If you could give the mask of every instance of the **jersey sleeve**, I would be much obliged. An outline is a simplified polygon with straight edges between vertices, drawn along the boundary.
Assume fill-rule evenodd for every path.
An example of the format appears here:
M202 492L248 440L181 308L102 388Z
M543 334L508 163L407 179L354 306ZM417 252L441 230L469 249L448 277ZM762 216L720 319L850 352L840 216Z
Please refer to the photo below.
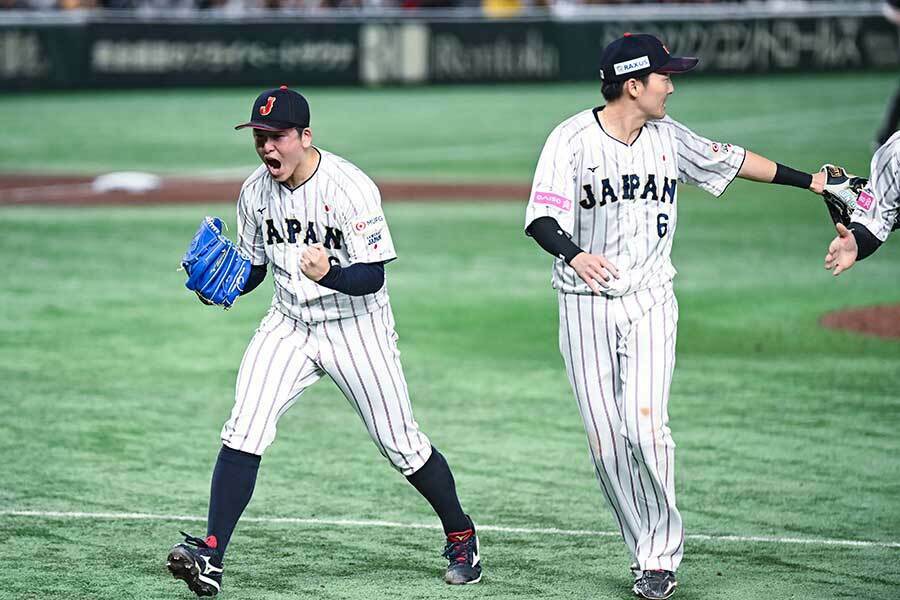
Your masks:
M878 150L871 161L869 182L856 199L857 206L851 220L863 225L882 242L886 240L898 218L898 209L900 209L900 136L896 135Z
M261 224L256 220L260 214L253 205L253 195L245 185L241 190L237 205L237 249L250 259L252 265L264 265L268 262Z
M368 263L385 262L398 258L381 204L380 192L374 182L367 179L355 182L345 189L347 196L342 216L342 222L350 263Z
M554 218L567 233L572 234L574 229L575 193L575 154L572 150L570 142L565 132L566 128L562 124L550 133L541 152L535 172L529 200L526 210L525 228L538 218L547 216Z
M718 198L738 174L747 154L744 148L731 144L712 141L697 134L678 122L666 117L663 121L669 124L676 141L679 181L697 186Z

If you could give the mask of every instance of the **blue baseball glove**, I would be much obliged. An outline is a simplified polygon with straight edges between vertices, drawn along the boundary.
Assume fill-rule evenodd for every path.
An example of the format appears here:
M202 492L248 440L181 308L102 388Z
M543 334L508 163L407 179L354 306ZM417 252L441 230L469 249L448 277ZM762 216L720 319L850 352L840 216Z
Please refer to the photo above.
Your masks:
M202 302L222 306L226 309L231 307L244 288L251 268L250 260L240 254L232 241L222 235L222 221L218 218L206 216L202 222L182 259L181 263L188 276L185 286L196 293Z

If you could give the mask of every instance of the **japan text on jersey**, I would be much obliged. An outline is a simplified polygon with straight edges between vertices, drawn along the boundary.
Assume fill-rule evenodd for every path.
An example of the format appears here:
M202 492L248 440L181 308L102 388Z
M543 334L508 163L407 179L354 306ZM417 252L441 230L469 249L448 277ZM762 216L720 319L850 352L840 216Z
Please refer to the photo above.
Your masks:
M275 285L274 306L286 315L304 322L317 322L369 313L388 303L387 286L372 294L354 297L319 285L302 274L299 265L303 249L308 245L322 243L331 262L344 267L354 263L387 262L397 257L382 209L380 193L372 180L352 163L318 148L321 158L317 171L302 186L292 189L272 179L264 165L257 169L244 183L238 203L238 246L251 260L254 265L271 264Z
M670 259L673 236L677 225L677 186L679 182L694 184L716 196L720 196L739 171L745 156L744 148L705 139L670 118L648 122L629 146L604 132L598 116L602 107L580 112L554 128L545 144L536 169L526 217L526 226L539 217L548 216L555 218L576 244L587 252L605 256L618 268L621 278L611 280L607 295L620 296L668 282L676 275ZM552 286L566 293L591 294L591 290L563 260L555 260Z

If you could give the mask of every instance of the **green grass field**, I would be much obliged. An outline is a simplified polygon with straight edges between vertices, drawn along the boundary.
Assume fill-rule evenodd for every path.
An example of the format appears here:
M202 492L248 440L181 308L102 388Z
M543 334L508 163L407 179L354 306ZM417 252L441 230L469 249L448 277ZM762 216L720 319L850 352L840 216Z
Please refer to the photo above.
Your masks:
M629 598L628 557L603 499L593 476L580 419L557 349L555 294L548 286L550 259L521 234L525 198L491 203L388 204L385 208L400 258L388 268L392 302L417 419L454 468L463 503L481 525L485 578L480 585L456 590L440 582L442 537L427 504L380 456L348 404L331 383L319 383L279 423L279 438L266 454L253 501L229 548L223 597L232 599ZM836 280L820 266L832 230L822 203L809 193L738 182L719 200L686 186L680 192L676 289L681 309L676 372L669 409L678 450L677 489L688 535L678 597L685 599L891 598L900 587L900 398L900 343L823 330L816 324L820 314L846 307L900 302L900 244L888 242L877 254ZM242 351L269 302L270 280L227 313L200 306L174 269L201 216L217 213L233 224L233 198L218 205L102 208L0 207L0 253L11 266L0 295L0 599L191 598L186 586L169 578L162 562L179 529L202 534L210 475ZM528 181L544 137L561 118L598 102L595 85L395 90L309 90L316 142L356 162L378 178ZM0 152L2 171L74 172L128 169L181 172L252 169L249 137L229 129L245 117L256 90L229 90L0 96L0 128L10 133ZM669 113L701 133L745 146L784 163L811 170L827 160L867 173L870 140L894 80L884 75L679 80ZM22 130L19 108L26 103L39 130ZM589 530L596 535L516 531L503 528ZM389 527L365 520L433 528Z

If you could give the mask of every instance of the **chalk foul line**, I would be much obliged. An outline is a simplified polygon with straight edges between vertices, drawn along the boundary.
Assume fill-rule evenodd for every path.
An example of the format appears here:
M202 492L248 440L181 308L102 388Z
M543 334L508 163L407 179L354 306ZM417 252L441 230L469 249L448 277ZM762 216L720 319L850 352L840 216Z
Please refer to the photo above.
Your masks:
M900 542L768 536L750 536L715 534L688 534L684 537L688 540L747 543L811 545L822 546L888 548L900 548ZM167 515L147 513L109 512L79 512L12 510L0 510L0 516L54 519L73 519L175 521L206 522L206 517L186 515ZM243 517L240 521L270 524L285 524L366 528L386 528L440 530L440 525L359 519L280 517ZM477 524L479 531L535 536L544 535L567 537L619 537L620 533L611 531L513 527L485 524Z

